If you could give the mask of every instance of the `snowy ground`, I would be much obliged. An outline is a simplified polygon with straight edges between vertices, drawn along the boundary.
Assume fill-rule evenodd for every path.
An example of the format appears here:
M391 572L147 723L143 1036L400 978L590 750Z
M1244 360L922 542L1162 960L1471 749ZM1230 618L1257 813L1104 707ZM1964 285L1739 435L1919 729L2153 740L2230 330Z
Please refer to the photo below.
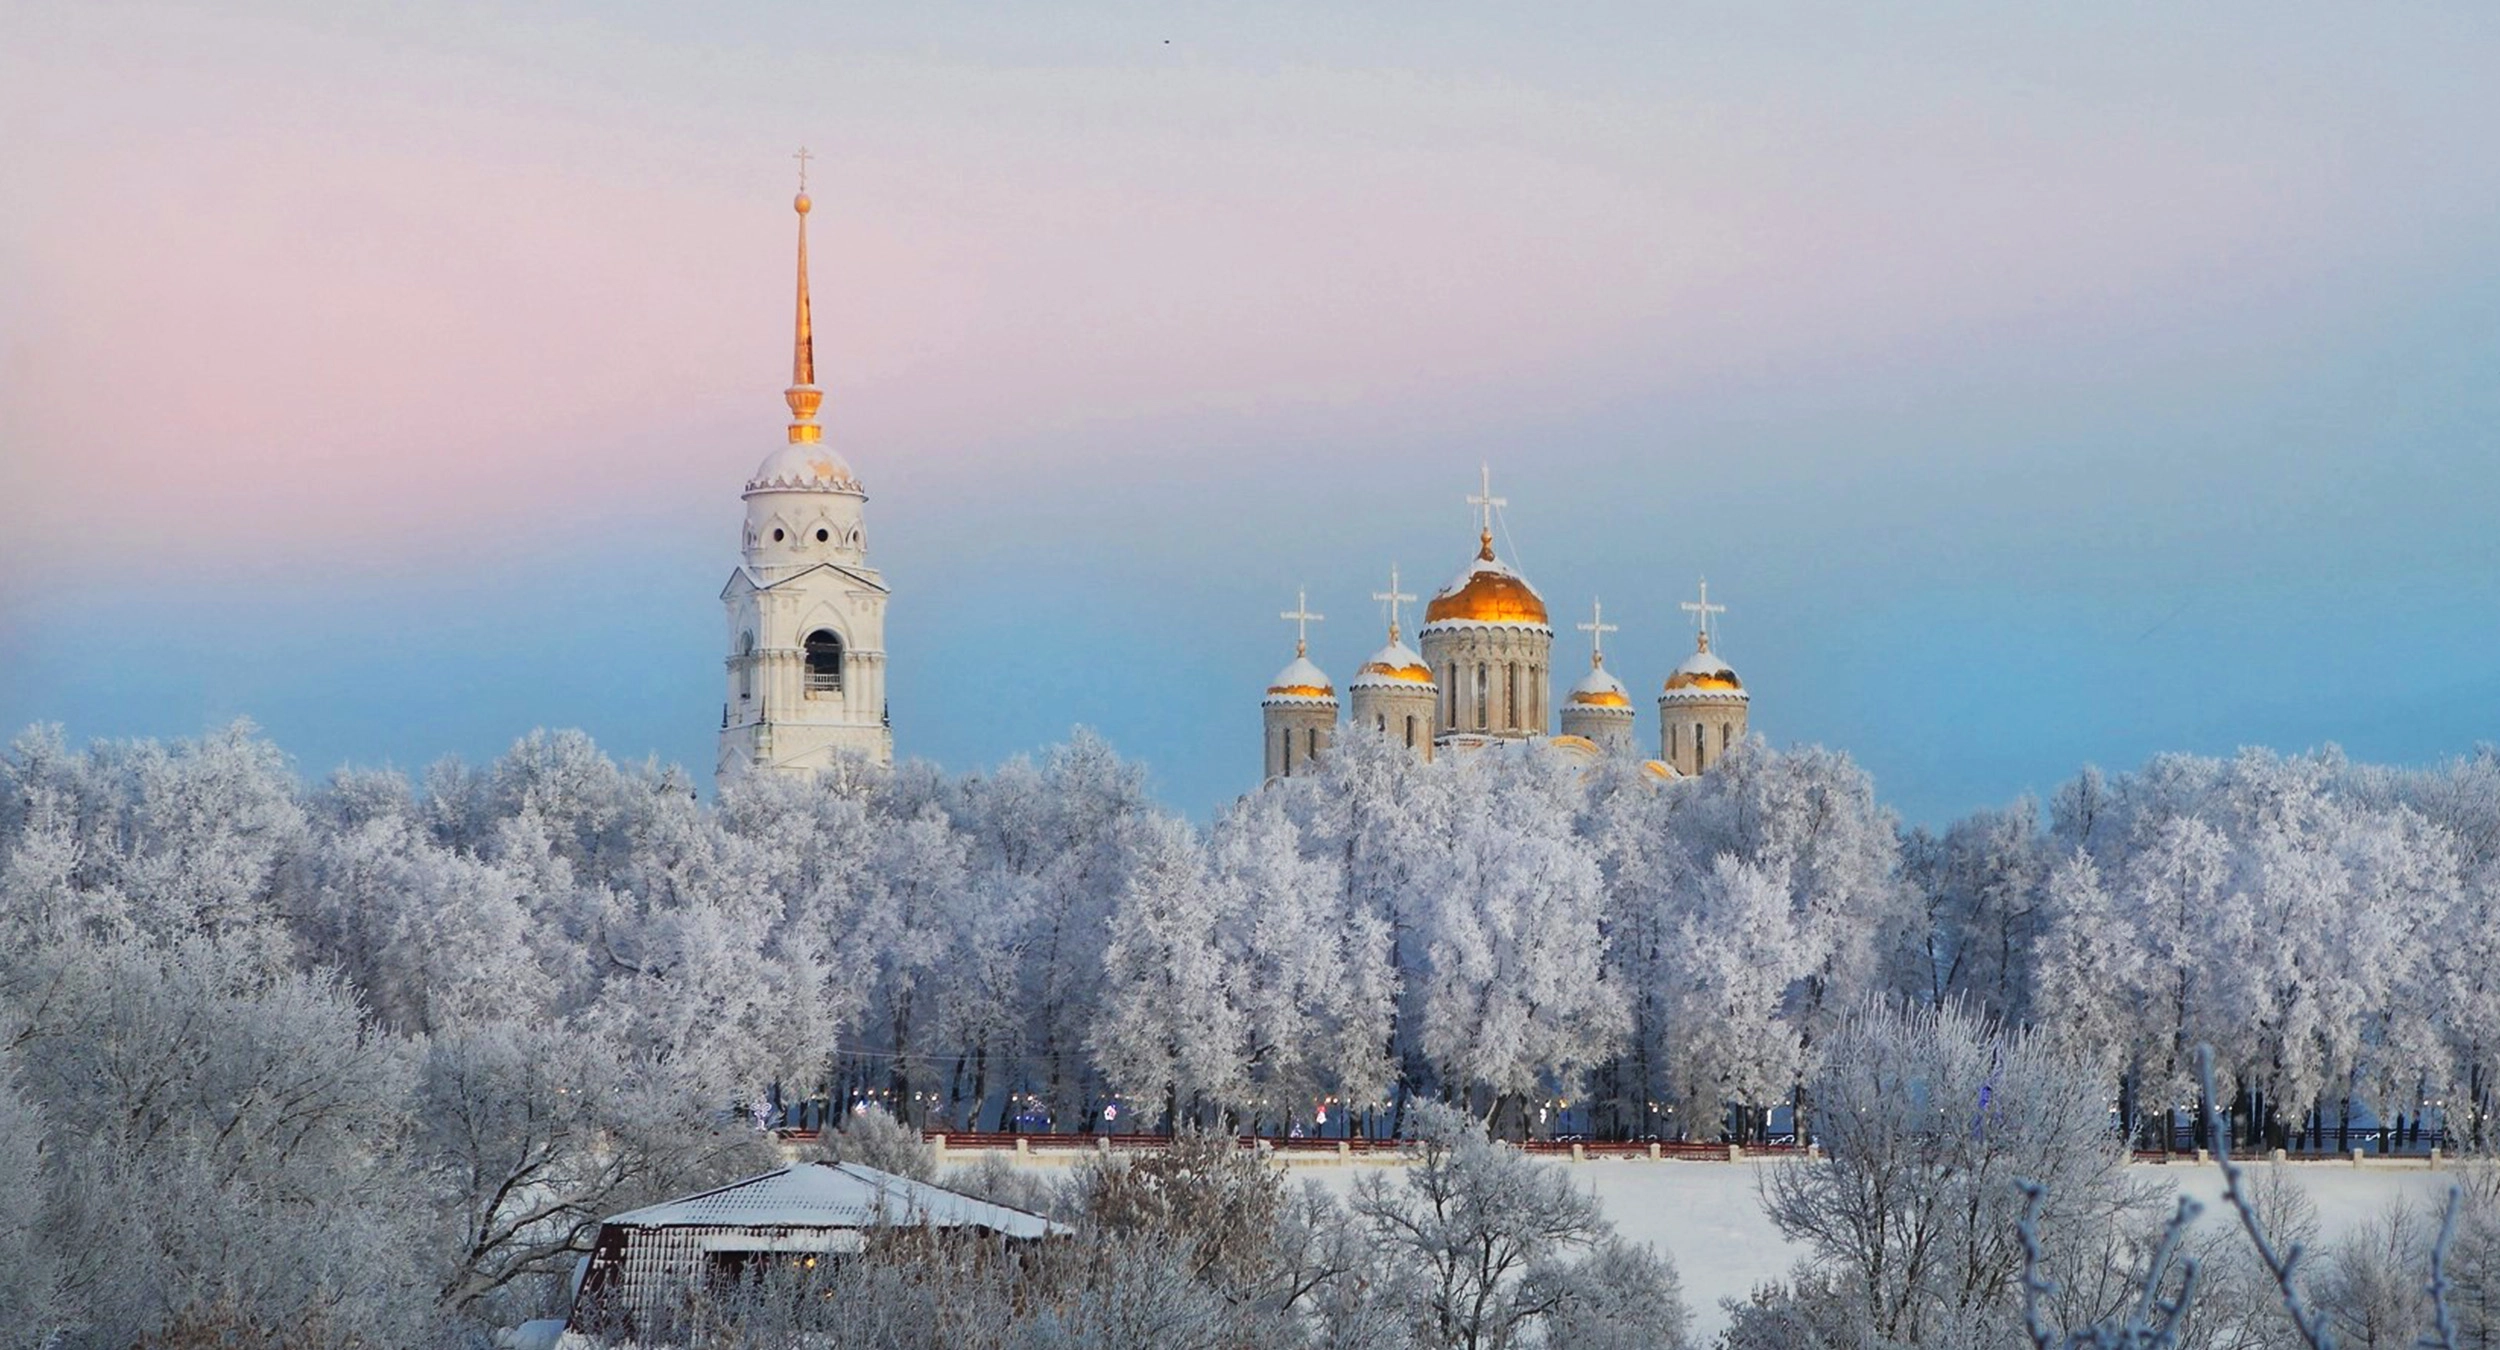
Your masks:
M1726 1325L1720 1300L1745 1298L1755 1285L1782 1276L1801 1252L1781 1238L1760 1208L1757 1170L1794 1163L1735 1165L1711 1162L1607 1160L1571 1165L1571 1174L1594 1192L1618 1230L1632 1239L1650 1242L1673 1257L1704 1340ZM2287 1166L2318 1208L2322 1241L2330 1241L2391 1204L2435 1201L2444 1195L2450 1178L2418 1166L2403 1169L2302 1162ZM2143 1165L2131 1169L2138 1176L2193 1195L2206 1203L2200 1225L2234 1222L2221 1206L2220 1176L2214 1167ZM1303 1173L1326 1179L1333 1190L1349 1189L1361 1166L1310 1166Z
M1762 1211L1757 1190L1757 1169L1795 1163L1738 1164L1686 1161L1607 1160L1568 1165L1574 1178L1594 1192L1618 1230L1632 1239L1650 1242L1673 1257L1702 1339L1714 1336L1727 1321L1719 1306L1721 1299L1744 1299L1755 1285L1782 1276L1800 1253L1780 1237ZM2325 1163L2286 1164L2317 1207L2322 1241L2330 1242L2391 1204L2432 1202L2444 1195L2450 1177L2415 1164L2404 1168ZM2234 1222L2220 1204L2220 1175L2212 1166L2140 1164L2135 1174L2173 1189L2181 1187L2206 1203L2201 1225ZM1296 1174L1315 1178L1342 1194L1370 1164L1299 1163Z
M1760 1208L1756 1174L1760 1167L1798 1165L1789 1163L1741 1165L1701 1162L1594 1161L1572 1166L1572 1174L1593 1190L1620 1233L1653 1244L1673 1257L1702 1337L1712 1336L1726 1324L1719 1301L1744 1298L1756 1284L1782 1276L1801 1252L1781 1238ZM2425 1170L2397 1170L2329 1164L2295 1164L2290 1169L2318 1207L2322 1239L2330 1241L2393 1202L2415 1202L2444 1195L2448 1178ZM2206 1202L2203 1224L2231 1221L2221 1210L2219 1172L2211 1167L2140 1165L2133 1169L2141 1177L2187 1191ZM1350 1187L1353 1168L1312 1168L1312 1175L1336 1174Z

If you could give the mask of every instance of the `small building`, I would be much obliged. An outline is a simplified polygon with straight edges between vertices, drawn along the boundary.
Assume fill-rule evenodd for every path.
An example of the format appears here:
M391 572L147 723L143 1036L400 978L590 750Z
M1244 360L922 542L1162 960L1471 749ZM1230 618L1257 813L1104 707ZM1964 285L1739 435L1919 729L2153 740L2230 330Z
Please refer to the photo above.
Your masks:
M664 1327L707 1292L782 1264L811 1267L864 1250L874 1232L897 1229L950 1230L1016 1245L1069 1234L1069 1227L1037 1215L859 1164L815 1160L608 1218L599 1229L566 1324L571 1331L631 1333Z

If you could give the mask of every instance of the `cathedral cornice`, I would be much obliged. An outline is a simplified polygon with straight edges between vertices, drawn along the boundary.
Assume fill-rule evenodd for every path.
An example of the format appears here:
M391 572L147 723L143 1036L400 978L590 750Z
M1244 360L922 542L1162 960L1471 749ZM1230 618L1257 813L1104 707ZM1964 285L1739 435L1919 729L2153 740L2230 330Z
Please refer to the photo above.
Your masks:
M760 580L748 566L740 565L720 595L725 599L739 591L741 581L745 583L746 589L757 592L769 592L785 588L820 571L827 571L850 579L878 595L890 595L890 589L874 574L838 564L818 561L807 565L790 575L771 581Z

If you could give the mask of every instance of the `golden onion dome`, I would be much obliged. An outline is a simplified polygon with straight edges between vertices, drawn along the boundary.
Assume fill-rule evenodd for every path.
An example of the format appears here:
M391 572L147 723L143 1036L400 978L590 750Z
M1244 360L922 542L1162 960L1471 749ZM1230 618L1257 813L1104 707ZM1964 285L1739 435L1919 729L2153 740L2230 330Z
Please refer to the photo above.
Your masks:
M1709 696L1743 699L1748 698L1734 670L1711 651L1705 636L1697 651L1674 668L1664 685L1665 694L1699 698Z
M1265 702L1295 701L1334 702L1334 690L1324 673L1305 656L1297 656L1294 661L1277 674L1266 691Z
M1435 687L1432 676L1419 655L1401 641L1394 641L1371 656L1349 683L1349 688L1403 688L1430 693Z
M1573 686L1567 696L1567 704L1579 707L1633 709L1633 703L1626 687L1600 665L1593 665L1589 673Z
M1425 623L1462 622L1548 626L1548 611L1538 594L1518 573L1496 559L1489 530L1481 538L1479 555L1467 570L1432 598L1425 611Z
M1672 780L1682 776L1669 762L1652 759L1643 761L1641 765L1642 771L1652 777L1664 780Z

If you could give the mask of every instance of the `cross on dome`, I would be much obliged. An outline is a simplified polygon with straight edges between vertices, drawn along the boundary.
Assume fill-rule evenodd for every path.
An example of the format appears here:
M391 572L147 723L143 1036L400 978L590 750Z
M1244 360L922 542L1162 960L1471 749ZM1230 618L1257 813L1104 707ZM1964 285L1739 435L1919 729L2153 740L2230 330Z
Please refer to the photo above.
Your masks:
M1487 558L1493 557L1491 551L1495 510L1508 504L1507 499L1493 495L1490 485L1489 463L1480 463L1481 484L1479 493L1466 498L1467 504L1482 508L1482 540L1483 556Z
M1307 656L1307 623L1325 620L1323 615L1310 612L1307 601L1307 587L1297 589L1297 609L1281 613L1280 618L1297 623L1297 658Z
M799 190L803 195L806 190L807 166L809 160L815 157L806 147L801 146L792 157L798 162L798 182Z
M1680 608L1693 616L1699 632L1699 649L1705 651L1709 649L1713 615L1726 612L1726 606L1712 604L1708 598L1706 577L1699 582L1699 602L1680 602Z
M1592 668L1602 668L1602 642L1604 634L1619 631L1619 625L1604 624L1602 617L1602 600L1592 600L1592 620L1576 625L1577 629L1592 634Z
M1401 640L1401 617L1399 605L1403 602L1411 602L1417 599L1417 595L1402 592L1400 588L1399 569L1393 564L1389 591L1373 594L1372 598L1389 606L1389 637L1393 644Z

